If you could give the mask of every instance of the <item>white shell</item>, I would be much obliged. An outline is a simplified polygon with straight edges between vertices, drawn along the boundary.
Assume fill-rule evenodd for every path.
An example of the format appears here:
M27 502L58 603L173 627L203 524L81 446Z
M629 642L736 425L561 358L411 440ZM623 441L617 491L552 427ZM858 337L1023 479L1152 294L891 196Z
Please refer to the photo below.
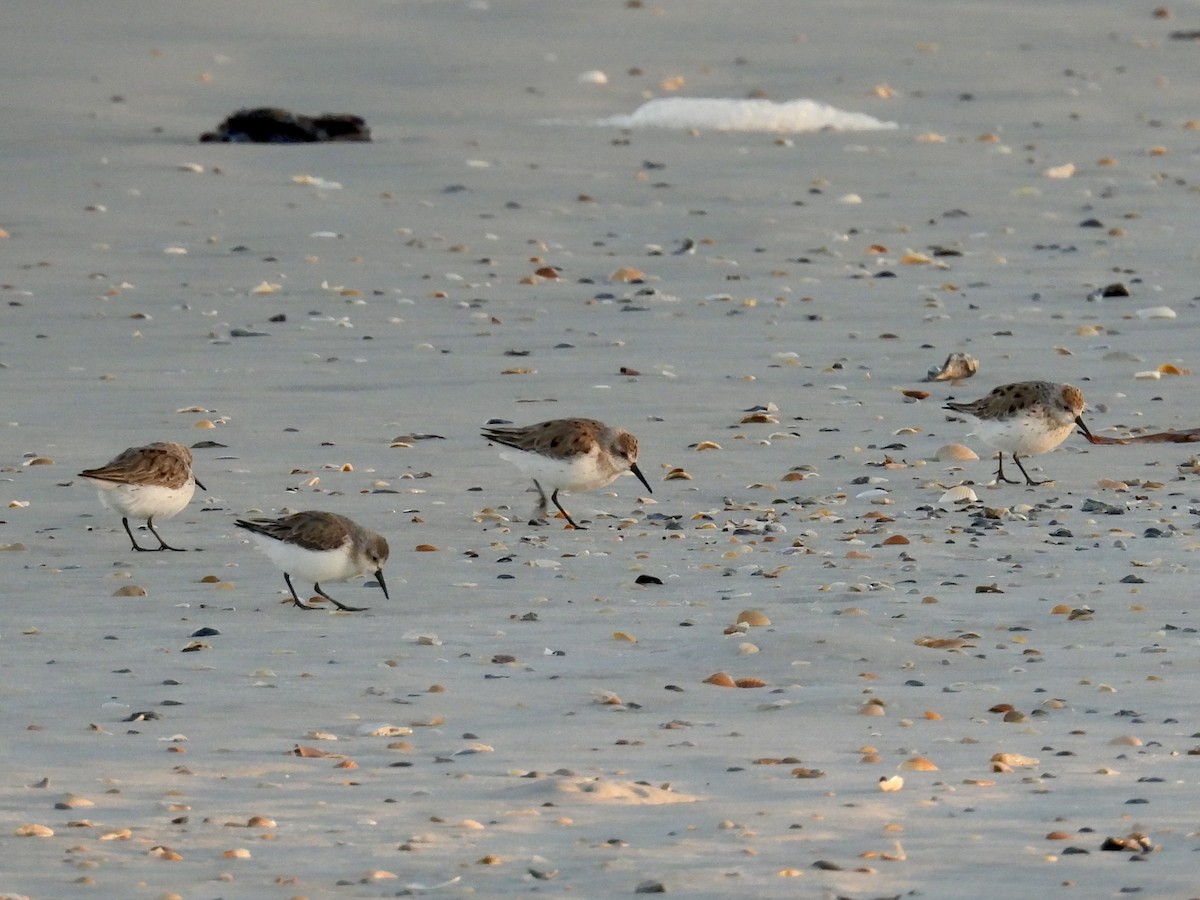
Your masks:
M944 445L937 450L935 456L936 460L940 462L963 461L973 461L979 459L978 454L965 445L960 443L953 443Z
M939 503L950 503L977 502L978 498L973 489L965 485L959 485L944 492L939 499Z

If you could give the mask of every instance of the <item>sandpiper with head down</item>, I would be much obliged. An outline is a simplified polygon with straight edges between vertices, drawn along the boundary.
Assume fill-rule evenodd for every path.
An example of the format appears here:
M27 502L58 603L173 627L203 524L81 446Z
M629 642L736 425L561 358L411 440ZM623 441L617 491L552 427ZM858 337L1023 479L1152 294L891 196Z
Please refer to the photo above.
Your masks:
M238 519L235 524L248 531L268 557L281 569L295 605L303 609L316 609L299 600L290 575L294 574L305 582L312 582L315 593L343 611L365 611L365 607L348 606L328 595L320 586L320 582L345 581L360 575L374 574L386 598L390 599L382 570L389 555L388 544L382 536L359 525L349 518L330 512L308 510L273 518Z
M592 490L608 485L625 472L632 472L652 494L652 489L637 464L639 443L632 434L594 419L556 419L522 427L488 426L482 431L483 437L509 448L500 454L532 478L539 495L539 504L535 507L532 522L547 516L549 502L553 502L572 527L580 528L557 498L559 491L575 492ZM548 499L544 487L552 490Z
M179 552L184 549L168 545L154 528L153 520L172 517L188 505L197 485L206 490L192 473L192 455L188 448L173 442L158 442L127 449L103 466L82 471L79 476L91 482L97 489L102 503L120 514L134 551L170 550ZM129 517L146 520L146 527L160 543L159 548L146 548L139 545L129 525Z
M997 480L1009 483L1020 483L1003 474L1003 454L1008 451L1030 486L1048 482L1033 480L1024 469L1020 457L1044 453L1060 445L1077 425L1090 440L1091 434L1081 417L1086 405L1082 392L1076 386L1043 381L1029 381L998 386L981 399L971 402L947 402L946 409L971 415L978 419L973 434L998 451Z

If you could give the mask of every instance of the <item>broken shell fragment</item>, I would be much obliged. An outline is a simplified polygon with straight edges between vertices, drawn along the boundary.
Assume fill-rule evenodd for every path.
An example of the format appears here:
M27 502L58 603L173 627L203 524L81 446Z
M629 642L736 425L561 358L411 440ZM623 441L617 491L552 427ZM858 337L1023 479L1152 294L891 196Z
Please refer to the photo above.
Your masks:
M758 610L748 609L739 613L736 619L736 623L744 623L752 627L763 627L768 626L772 623L767 616Z
M979 459L978 454L970 448L963 444L959 443L951 443L938 448L935 454L935 459L939 462L975 461Z
M971 377L978 371L979 361L968 354L961 352L955 352L950 354L940 368L932 367L927 373L925 381L953 381Z

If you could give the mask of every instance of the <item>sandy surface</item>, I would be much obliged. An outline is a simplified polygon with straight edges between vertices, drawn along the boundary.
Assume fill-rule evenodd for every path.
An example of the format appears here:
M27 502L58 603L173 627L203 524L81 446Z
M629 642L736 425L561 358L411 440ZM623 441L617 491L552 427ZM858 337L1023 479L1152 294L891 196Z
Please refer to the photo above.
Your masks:
M187 6L19 4L5 16L2 283L4 601L1 607L0 894L31 897L378 897L435 888L442 895L617 897L654 885L688 897L1196 896L1198 721L1194 578L1196 475L1187 445L1088 446L1079 436L1031 464L1054 485L989 487L992 462L936 462L938 447L971 439L940 403L1032 377L1081 385L1097 435L1197 427L1193 375L1136 376L1196 367L1197 45L1168 37L1200 23L1132 3L661 2L300 2L270 16L225 1ZM638 434L652 499L629 477L603 492L566 498L588 531L528 527L529 485L477 435L489 418L526 422L567 415L597 416ZM335 596L371 611L342 616L284 607L282 575L232 527L237 516L286 508L341 511L389 537L391 602L361 583L338 584ZM207 493L160 530L189 553L137 555L77 471L153 439L192 444ZM628 115L653 96L814 100L901 124L896 131L779 136L538 124ZM365 146L200 146L194 139L238 107L264 104L364 115L378 140ZM977 356L980 374L960 386L920 381L953 350ZM1101 851L1104 840L1138 831L1154 852ZM760 611L772 624L726 635L742 610ZM741 690L704 683L717 671L766 684ZM967 481L981 500L965 507L942 496ZM773 404L775 422L743 422L751 408ZM641 270L642 284L610 281L619 269ZM1118 281L1132 296L1088 299Z

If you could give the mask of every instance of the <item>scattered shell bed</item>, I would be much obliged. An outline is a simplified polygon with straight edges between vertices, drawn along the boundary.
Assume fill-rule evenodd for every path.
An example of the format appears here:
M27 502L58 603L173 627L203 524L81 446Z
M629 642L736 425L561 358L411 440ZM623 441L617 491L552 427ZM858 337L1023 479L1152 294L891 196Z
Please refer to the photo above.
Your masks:
M355 12L306 2L304 34L276 45L244 4L204 9L227 37L211 65L159 35L195 36L186 20L117 21L67 17L55 29L95 81L47 67L42 107L14 110L15 150L0 162L15 190L0 226L7 255L0 355L6 386L3 658L7 731L0 825L9 845L4 896L482 896L961 897L964 883L1001 896L1189 896L1195 892L1195 588L1200 463L1192 451L1197 310L1186 236L1194 232L1193 115L1185 91L1195 62L1168 11L1124 6L1082 18L1060 1L1012 12L982 3L936 21L876 0L861 8L872 29L849 28L842 4L768 5L730 35L725 4L595 3L550 35L539 4L412 4L404 36L378 22L342 43ZM632 478L562 499L583 528L527 524L533 485L477 436L481 423L592 415L636 433L651 494ZM362 580L334 592L368 612L294 609L275 568L243 542L234 519L311 507L341 511L389 537L388 600ZM941 408L948 398L1032 377L1082 385L1095 445L1078 436L1023 464L1047 485L995 484L995 452ZM309 148L194 144L213 114L267 71L286 71L297 93L313 78L370 114L373 142ZM184 441L206 488L168 526L187 553L132 552L119 520L74 473L130 443ZM594 126L666 96L727 96L723 116L789 100L798 45L809 61L836 73L835 105L902 128L814 133ZM11 39L37 47L44 28L23 11L8 26ZM32 76L0 61L21 90ZM864 58L889 76L861 75Z

